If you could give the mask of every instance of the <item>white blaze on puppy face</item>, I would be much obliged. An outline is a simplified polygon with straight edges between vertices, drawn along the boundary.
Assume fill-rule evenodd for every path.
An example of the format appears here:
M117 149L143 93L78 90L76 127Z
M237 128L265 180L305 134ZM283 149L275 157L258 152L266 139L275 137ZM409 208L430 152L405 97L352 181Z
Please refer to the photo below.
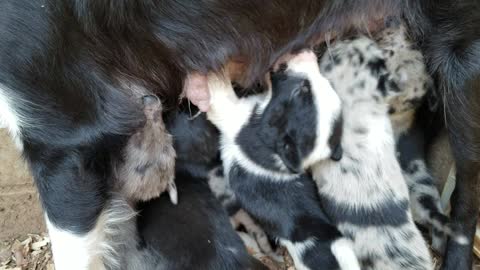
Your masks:
M288 66L287 70L306 77L310 82L315 105L317 110L316 138L314 147L311 152L303 161L302 167L307 168L316 162L327 158L330 156L333 150L329 144L329 140L333 132L334 125L336 121L341 115L341 100L334 90L330 83L321 73L317 62L317 58L313 51L305 51L290 59L287 64Z

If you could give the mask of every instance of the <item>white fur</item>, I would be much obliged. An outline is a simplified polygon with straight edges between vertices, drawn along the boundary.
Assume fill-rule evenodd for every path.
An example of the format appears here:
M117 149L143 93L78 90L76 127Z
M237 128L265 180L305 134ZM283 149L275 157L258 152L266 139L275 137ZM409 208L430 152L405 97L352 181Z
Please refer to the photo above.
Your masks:
M21 122L17 112L15 112L14 107L10 104L13 104L14 100L11 95L11 90L5 86L0 83L0 128L7 128L14 141L16 146L20 150L24 149L20 139L21 136L20 131Z
M92 255L90 251L89 241L90 235L80 236L61 229L52 224L46 216L46 222L49 234L52 244L52 250L55 267L56 270L87 270L92 259Z
M298 242L296 243L289 241L285 239L280 239L280 244L286 248L291 256L294 262L295 268L298 270L310 270L310 268L304 265L302 260L303 254L304 253L306 249L311 248L314 246L314 242L312 239L308 239L302 242Z
M341 111L341 101L328 80L321 74L316 59L307 59L300 57L295 57L294 59L288 62L288 69L296 73L305 74L307 78L314 83L311 84L314 100L317 110L317 135L314 148L308 157L305 158L302 164L303 168L307 168L317 161L327 158L331 155L331 150L328 143L331 134L334 121L339 115ZM302 54L312 54L315 58L314 52L305 52Z
M353 250L353 243L345 238L341 238L332 243L331 250L334 255L339 263L340 269L345 270L361 270L358 260L354 251Z
M56 270L79 270L88 269L103 270L107 264L110 269L121 269L121 261L126 259L122 257L128 249L136 246L135 211L130 207L126 201L118 197L111 200L100 216L94 229L85 235L78 235L69 231L63 230L54 225L46 215L46 221L48 230L52 243L52 249L54 262Z

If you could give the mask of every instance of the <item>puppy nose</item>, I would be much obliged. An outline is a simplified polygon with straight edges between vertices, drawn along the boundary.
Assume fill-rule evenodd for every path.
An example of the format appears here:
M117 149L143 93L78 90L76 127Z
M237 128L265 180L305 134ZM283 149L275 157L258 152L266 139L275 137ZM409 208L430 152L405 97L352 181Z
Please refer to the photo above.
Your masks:
M343 155L343 150L341 144L338 144L333 150L330 158L334 161L340 161Z

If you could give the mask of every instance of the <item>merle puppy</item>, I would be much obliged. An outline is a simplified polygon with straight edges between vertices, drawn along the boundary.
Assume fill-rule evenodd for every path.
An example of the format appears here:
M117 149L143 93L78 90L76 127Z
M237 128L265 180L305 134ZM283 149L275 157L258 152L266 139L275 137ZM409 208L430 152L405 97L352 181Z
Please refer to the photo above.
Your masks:
M344 157L338 162L320 161L312 167L313 177L317 184L324 208L341 232L354 242L354 249L362 264L362 269L390 270L399 269L432 269L432 264L428 248L421 234L414 223L410 210L408 189L399 163L396 157L395 142L391 123L387 112L390 98L397 96L400 90L386 68L382 50L371 39L361 37L350 41L338 42L330 48L321 61L321 70L330 81L343 102L343 135L342 142Z
M221 153L225 174L237 200L244 209L257 220L267 233L279 240L280 244L284 245L292 256L298 269L359 269L358 263L347 241L329 221L321 208L315 185L308 175L299 173L304 165L308 167L310 160L331 158L341 159L341 148L338 144L340 135L334 131L339 124L340 114L340 101L326 79L320 75L314 53L309 51L301 53L291 60L272 76L273 92L269 89L264 93L243 98L237 97L228 78L211 75L209 79L209 86L212 91L212 101L208 117L221 131ZM263 115L288 115L295 124L284 126L289 132L287 141L282 143L271 136L270 131L262 129L267 123ZM303 165L285 161L295 160L303 156L309 156ZM276 154L278 148L289 149L288 158ZM269 124L279 125L283 118L271 119ZM308 132L309 136L302 136L302 145L296 144L298 136ZM279 104L285 104L284 110L276 110ZM281 81L281 86L276 84Z
M450 220L445 214L440 205L440 196L434 180L426 165L425 156L426 147L424 130L426 126L422 126L421 119L417 119L418 110L422 104L430 110L435 109L434 90L434 83L426 68L425 59L419 49L410 39L406 29L400 21L393 21L388 28L380 32L376 37L379 47L384 51L385 66L398 86L400 91L389 99L389 115L395 137L399 161L408 186L413 219L418 223L430 229L432 236L432 245L435 250L442 254L446 243L446 235L451 236L453 241L460 243L466 243L465 236L455 230L450 224Z

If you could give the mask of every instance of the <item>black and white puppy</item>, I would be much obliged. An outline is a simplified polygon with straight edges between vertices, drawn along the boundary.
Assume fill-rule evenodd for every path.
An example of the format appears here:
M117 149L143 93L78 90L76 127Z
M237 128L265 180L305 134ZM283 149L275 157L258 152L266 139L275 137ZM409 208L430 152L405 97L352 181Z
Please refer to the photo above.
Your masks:
M165 194L156 199L138 204L137 228L138 232L137 245L132 245L119 259L121 263L107 266L111 269L133 269L147 270L160 269L164 270L197 269L222 269L226 270L267 269L264 265L249 255L241 239L233 229L226 211L210 190L208 183L208 175L212 168L218 165L218 132L212 124L202 115L192 120L188 112L178 112L167 121L167 126L174 138L174 145L177 155L175 179L179 193L179 200L177 206L171 205L169 197ZM133 237L126 235L127 240ZM132 230L123 230L128 233Z
M332 157L341 158L341 148L338 143L339 134L332 133L340 118L340 100L326 79L320 75L315 55L310 50L297 55L272 77L274 91L269 87L266 93L238 99L228 77L209 76L209 87L211 91L211 106L207 116L221 131L221 153L225 174L237 200L244 209L257 220L267 233L276 238L291 254L297 269L361 269L349 243L329 221L321 207L315 184L307 174L299 174L302 168L312 165L311 161ZM280 118L272 120L271 124L287 129L290 136L287 143L281 144L271 136L271 130L262 128L266 125L264 114L289 115L289 121L279 122ZM288 149L287 158L276 154L278 148ZM294 160L304 156L308 156L304 163L284 162ZM281 111L277 111L278 104L285 105ZM307 132L309 136L296 137Z

